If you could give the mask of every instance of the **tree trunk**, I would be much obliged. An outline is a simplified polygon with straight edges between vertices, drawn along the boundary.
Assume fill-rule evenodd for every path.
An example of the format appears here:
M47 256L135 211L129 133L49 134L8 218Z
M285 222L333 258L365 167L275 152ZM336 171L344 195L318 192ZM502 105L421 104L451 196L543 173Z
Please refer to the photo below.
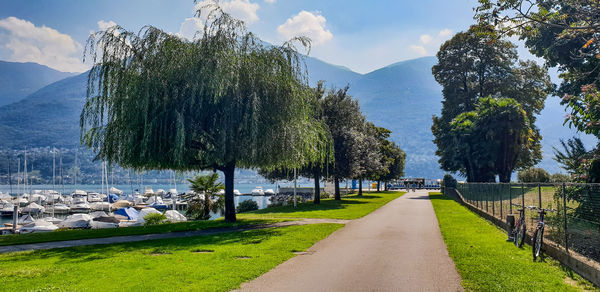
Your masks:
M235 222L236 220L235 208L234 199L234 180L235 162L231 162L226 165L224 169L225 181L225 221L230 222Z
M377 192L380 192L380 185L381 181L377 181Z
M386 182L384 182L384 191L388 191L388 183Z
M510 181L510 177L511 177L510 173L499 174L499 179L501 183L509 183Z
M363 178L359 179L359 189L358 196L362 196L363 192L362 191L363 187L362 186L362 179Z
M321 175L320 173L320 169L316 168L315 168L313 172L314 176L315 189L314 190L314 204L320 204L320 179Z
M339 178L335 177L334 180L335 192L334 196L336 201L337 200L341 200L341 197L339 183Z
M204 198L204 214L203 219L205 220L209 220L210 216L210 200L209 196L205 191Z

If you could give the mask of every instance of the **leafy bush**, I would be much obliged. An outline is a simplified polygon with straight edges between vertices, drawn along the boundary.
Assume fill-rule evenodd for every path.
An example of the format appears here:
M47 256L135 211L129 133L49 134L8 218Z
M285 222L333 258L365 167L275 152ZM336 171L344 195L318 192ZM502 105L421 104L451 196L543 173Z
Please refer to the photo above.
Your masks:
M531 168L526 170L520 171L518 173L518 178L519 182L529 183L532 182L550 182L550 174L546 171L544 169L538 168Z
M327 199L331 197L331 195L329 193L325 192L321 192L320 195L320 199Z
M236 211L238 213L247 212L249 211L258 210L258 205L255 201L251 200L247 200L242 202L237 206Z
M164 214L154 213L150 213L144 217L145 223L146 226L151 225L156 225L164 223L167 219L167 218Z
M566 174L558 173L551 175L550 180L550 182L554 183L567 182L571 182L572 180L571 176Z
M446 187L454 188L457 186L457 182L455 178L451 175L449 174L445 174L443 178L443 186Z

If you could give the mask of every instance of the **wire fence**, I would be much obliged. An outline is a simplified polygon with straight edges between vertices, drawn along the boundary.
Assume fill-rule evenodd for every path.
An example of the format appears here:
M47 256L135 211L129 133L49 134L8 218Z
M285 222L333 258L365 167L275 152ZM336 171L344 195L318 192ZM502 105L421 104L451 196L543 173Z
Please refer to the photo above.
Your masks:
M540 208L556 210L546 214L544 218L546 226L544 233L544 237L548 238L567 250L575 251L600 263L600 184L585 184L563 183L558 184L536 183L514 184L482 183L459 183L456 188L464 200L480 210L501 220L506 223L507 215L513 214L516 220L519 216L518 212L519 206L534 206ZM536 210L526 209L525 214L527 230L530 236L533 232L540 214Z

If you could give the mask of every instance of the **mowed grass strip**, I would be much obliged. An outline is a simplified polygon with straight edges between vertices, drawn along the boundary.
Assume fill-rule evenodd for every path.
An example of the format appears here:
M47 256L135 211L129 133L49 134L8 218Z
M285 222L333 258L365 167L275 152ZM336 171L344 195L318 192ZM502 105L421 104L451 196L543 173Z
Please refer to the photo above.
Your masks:
M594 286L558 262L548 257L541 262L534 262L532 258L531 247L526 245L523 249L516 248L511 242L506 242L506 233L453 200L433 192L430 196L448 252L455 263L457 269L463 280L462 285L466 290L475 291L570 291L597 290Z
M255 278L295 255L294 252L304 251L315 243L343 226L339 224L316 224L310 225L283 227L187 238L149 241L121 244L78 247L74 248L7 254L0 255L0 286L2 291L29 291L33 290L88 291L227 291L237 288L244 282Z
M234 223L228 223L223 220L205 221L194 221L146 226L117 228L113 229L81 230L65 230L43 233L22 234L8 235L0 236L0 246L58 241L85 239L100 238L117 236L138 235L164 233L172 232L191 231L219 228L235 227L256 224L264 224L284 221L286 220L278 220L257 219L253 220L239 220Z
M252 219L261 218L314 218L337 219L355 219L360 218L370 213L391 201L403 195L403 192L391 191L383 191L381 192L366 192L361 196L355 195L343 197L339 202L333 199L322 199L320 204L316 205L311 202L298 204L295 209L292 205L273 207L237 215L240 218Z

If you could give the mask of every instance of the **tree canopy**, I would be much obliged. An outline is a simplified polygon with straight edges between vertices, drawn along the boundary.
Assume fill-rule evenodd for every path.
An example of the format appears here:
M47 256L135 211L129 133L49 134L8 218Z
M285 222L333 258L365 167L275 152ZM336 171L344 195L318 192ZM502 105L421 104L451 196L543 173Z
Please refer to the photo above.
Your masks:
M498 174L503 182L509 179L513 170L533 165L541 159L540 132L535 126L535 115L540 113L544 106L545 97L553 89L546 69L532 62L519 61L514 45L510 41L494 40L491 36L480 33L481 27L473 26L468 31L459 33L442 45L437 55L439 62L432 69L435 78L443 87L444 98L441 117L434 116L432 129L438 149L436 153L440 158L442 169L449 171L457 171L467 176L468 181L493 181Z
M325 163L332 154L325 124L315 118L313 92L308 86L303 63L291 41L281 46L267 46L245 28L244 23L223 12L214 2L200 8L196 16L207 15L204 30L194 41L189 41L147 25L136 34L117 26L90 36L85 53L95 63L89 74L87 97L81 116L82 142L97 153L97 158L139 170L160 169L192 170L215 169L225 172L226 202L225 218L229 221L236 221L233 203L233 177L235 167L251 168L255 167L300 166L309 163ZM302 45L310 45L307 38L296 38Z

